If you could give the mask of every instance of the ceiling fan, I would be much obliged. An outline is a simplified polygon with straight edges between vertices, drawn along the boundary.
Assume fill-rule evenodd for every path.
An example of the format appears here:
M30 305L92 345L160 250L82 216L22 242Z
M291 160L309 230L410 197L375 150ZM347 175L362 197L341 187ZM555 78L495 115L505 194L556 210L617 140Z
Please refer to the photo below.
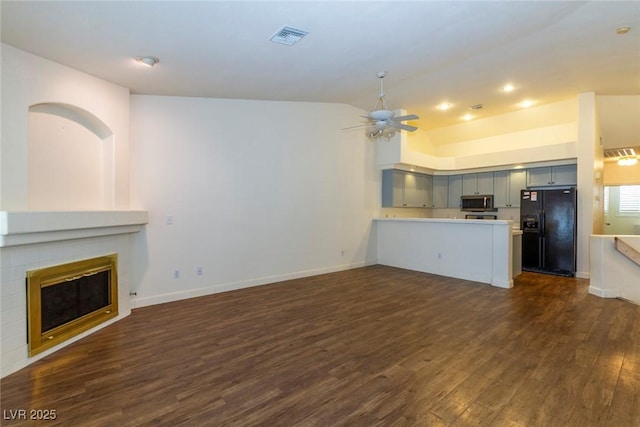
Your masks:
M401 122L411 120L416 120L420 118L415 114L396 116L394 112L388 109L384 98L383 79L385 76L385 72L379 72L377 76L380 82L380 92L374 108L368 115L362 117L366 119L366 123L344 129L349 129L359 127L365 127L366 134L369 139L373 141L382 138L388 140L395 135L396 130L403 130L413 132L418 128Z

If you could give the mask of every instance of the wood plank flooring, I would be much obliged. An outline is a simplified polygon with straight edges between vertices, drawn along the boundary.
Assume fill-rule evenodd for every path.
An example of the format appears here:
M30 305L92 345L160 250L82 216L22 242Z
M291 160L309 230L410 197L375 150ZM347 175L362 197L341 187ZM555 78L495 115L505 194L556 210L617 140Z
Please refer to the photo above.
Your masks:
M381 266L375 266L137 309L127 318L1 380L2 425L93 426L138 426L142 425L203 426L640 426L640 307L624 301L598 298L587 293L587 280L525 273L518 277L514 289L506 290L466 281ZM55 410L56 420L34 422L9 418L18 410Z

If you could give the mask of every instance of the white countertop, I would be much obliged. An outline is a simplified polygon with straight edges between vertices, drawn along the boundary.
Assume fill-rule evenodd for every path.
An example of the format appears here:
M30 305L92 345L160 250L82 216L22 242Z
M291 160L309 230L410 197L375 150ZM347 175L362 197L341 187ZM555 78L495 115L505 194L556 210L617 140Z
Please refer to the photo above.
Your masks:
M518 227L513 225L515 221L511 220L484 220L474 219L452 218L423 218L401 217L381 217L379 218L374 218L375 221L389 221L412 222L440 223L455 224L478 224L490 226L503 225L508 225L512 227L512 235L521 235L522 231Z

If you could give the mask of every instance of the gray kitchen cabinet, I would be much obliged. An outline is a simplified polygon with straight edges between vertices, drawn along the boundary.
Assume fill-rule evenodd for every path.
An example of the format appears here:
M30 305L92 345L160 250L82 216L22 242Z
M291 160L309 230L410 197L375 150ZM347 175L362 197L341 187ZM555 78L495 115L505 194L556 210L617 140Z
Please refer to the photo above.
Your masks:
M463 180L462 175L450 175L448 178L448 208L460 208L460 199L462 195L463 187L462 189Z
M520 190L525 188L527 174L525 169L519 169L521 170L501 171L494 172L494 207L520 207Z
M424 193L424 207L433 207L433 177L430 175L420 175L424 181L425 190Z
M430 205L428 198L428 193L432 190L427 175L397 170L384 170L382 180L382 207L429 207Z
M448 176L444 175L436 175L432 177L432 208L448 208L448 194L449 180Z
M462 195L489 195L494 193L494 176L493 172L484 172L482 173L474 173L462 175Z
M527 172L527 187L556 186L575 186L577 183L577 165L562 165L560 166L545 167L528 169Z
M408 172L404 174L404 207L426 207L426 200L427 186L425 175Z
M389 169L387 170L383 170L382 175L382 207L402 207L404 203L404 172Z

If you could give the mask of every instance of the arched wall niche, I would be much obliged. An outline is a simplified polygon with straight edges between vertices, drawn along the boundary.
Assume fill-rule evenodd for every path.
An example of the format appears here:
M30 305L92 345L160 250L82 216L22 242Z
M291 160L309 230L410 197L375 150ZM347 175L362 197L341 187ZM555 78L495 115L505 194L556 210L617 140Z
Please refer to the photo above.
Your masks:
M60 103L40 103L29 107L28 199L29 210L48 211L92 210L107 210L114 208L114 135L107 125L90 112L72 105Z

